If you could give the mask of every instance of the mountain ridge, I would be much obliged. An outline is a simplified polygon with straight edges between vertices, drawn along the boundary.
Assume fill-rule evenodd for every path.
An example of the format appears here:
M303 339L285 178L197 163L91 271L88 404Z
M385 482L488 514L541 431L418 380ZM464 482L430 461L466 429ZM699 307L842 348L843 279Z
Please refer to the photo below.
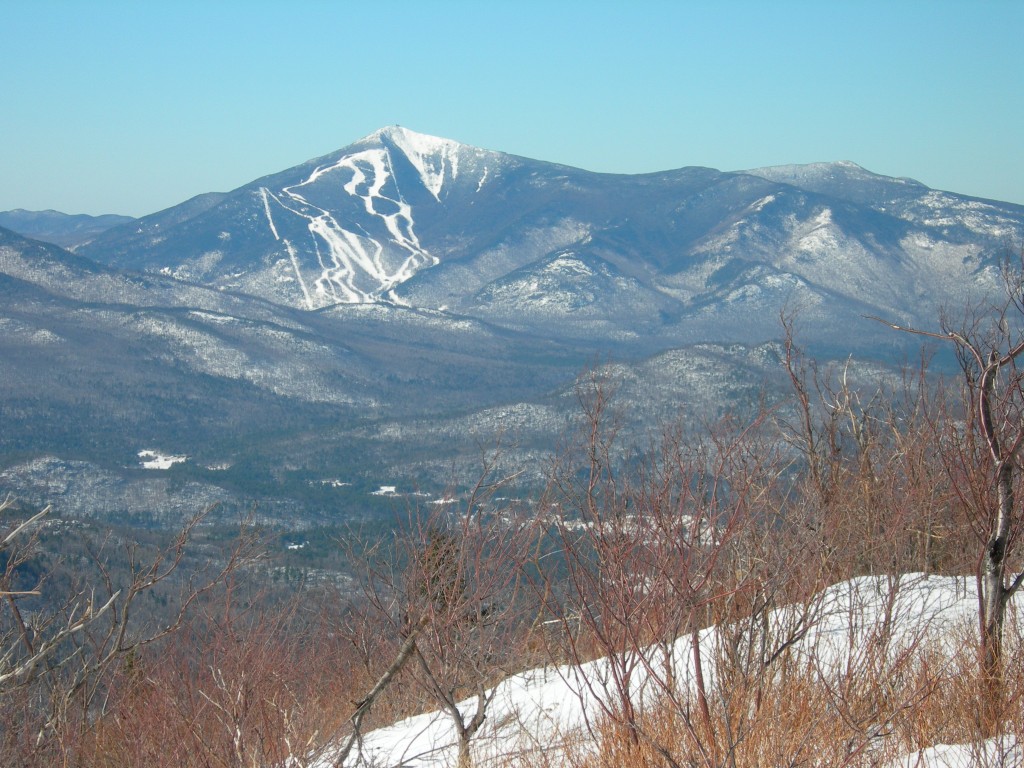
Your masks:
M510 272L541 263L562 249L598 244L612 264L629 275L654 275L646 287L660 295L706 292L715 286L695 281L694 263L718 257L717 275L728 264L729 237L751 254L822 252L836 239L859 240L862 252L905 256L909 248L899 241L924 228L917 240L959 246L968 238L992 241L1021 226L1024 207L982 202L932 190L914 181L880 176L848 162L772 167L734 173L695 167L638 175L602 174L500 153L392 126L374 132L337 151L243 185L205 208L170 225L144 217L131 235L124 226L110 231L85 248L87 255L120 266L169 274L217 287L250 293L297 308L316 309L339 303L384 302L461 311L472 306L479 291L494 291ZM961 232L943 232L936 210L958 205ZM984 208L974 222L996 218L1006 225L999 231L979 231L963 224ZM846 221L874 222L866 232L851 232ZM832 236L814 244L808 233L831 228ZM771 269L791 272L794 262L774 259ZM974 252L979 264L992 254ZM893 309L891 305L874 308L882 314Z
M30 238L42 240L66 248L73 249L90 241L99 234L113 227L133 221L133 217L111 214L95 216L84 214L69 214L51 209L39 211L31 211L19 208L7 211L0 212L0 226Z

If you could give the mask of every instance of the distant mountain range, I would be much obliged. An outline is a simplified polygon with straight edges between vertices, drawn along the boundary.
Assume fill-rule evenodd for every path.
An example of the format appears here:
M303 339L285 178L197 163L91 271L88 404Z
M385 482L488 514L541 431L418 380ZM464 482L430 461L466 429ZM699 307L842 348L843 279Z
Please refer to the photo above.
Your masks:
M16 210L0 212L0 226L11 230L28 237L55 244L65 248L73 249L88 242L100 233L112 227L132 221L132 217L110 214L98 216L91 216L82 214L72 215L52 210L38 211Z
M300 497L295 508L359 507L363 496L324 497L320 481L339 480L361 490L378 484L437 487L472 464L482 445L504 430L511 462L541 455L566 428L574 377L584 366L605 361L647 424L684 406L703 413L752 399L778 372L779 312L799 311L801 339L819 354L897 360L916 344L863 317L867 314L932 327L941 309L992 291L1007 247L1024 239L1024 207L932 190L914 181L880 176L846 162L726 172L697 167L635 176L600 174L480 149L391 126L334 153L223 193L210 193L141 219L98 217L91 223L53 213L0 213L0 383L6 393L0 406L0 488L44 496L43 456L82 462L133 481L138 450L160 450L191 457L168 472L222 495ZM126 513L124 492L108 504L97 490L95 509ZM37 240L66 243L73 253Z

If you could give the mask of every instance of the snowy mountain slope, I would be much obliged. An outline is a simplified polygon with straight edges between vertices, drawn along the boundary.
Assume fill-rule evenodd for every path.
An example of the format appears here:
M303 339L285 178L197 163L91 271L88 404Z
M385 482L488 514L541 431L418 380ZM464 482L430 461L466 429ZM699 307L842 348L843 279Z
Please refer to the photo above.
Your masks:
M47 243L27 239L0 227L0 274L23 281L54 295L76 301L134 306L184 307L223 312L237 312L264 319L282 316L280 308L243 296L235 295L159 275L135 273L107 267L92 260Z
M388 298L392 288L438 260L420 240L420 217L430 220L447 201L462 199L500 177L512 161L502 156L394 127L370 135L343 150L252 183L222 197L210 207L184 213L169 222L173 209L109 233L88 248L87 253L110 263L208 282L218 287L240 289L307 310L340 303L370 302Z
M647 351L669 348L678 341L759 342L767 338L745 338L743 329L771 327L782 307L817 306L830 329L858 327L854 340L868 347L878 341L878 330L860 319L866 313L926 324L942 309L994 288L994 269L1009 243L1024 238L1024 207L936 192L912 180L882 177L848 162L766 168L730 173L695 167L635 176L600 174L480 149L390 126L331 154L264 178L229 193L190 202L104 233L81 252L105 263L165 274L307 310L344 304L385 303L456 313L554 338L564 331L576 340L642 343Z
M891 660L908 649L932 651L931 665L956 652L964 632L976 631L977 599L970 579L909 574L899 577L863 577L829 587L811 601L815 624L795 642L791 652L825 679L840 678L858 648L863 648L881 625L886 627L886 647ZM604 710L616 707L610 659L601 659L584 664L534 669L510 677L496 686L486 721L472 743L474 765L507 765L521 759L557 763L569 747L578 754L594 747ZM345 765L447 766L455 763L457 736L446 712L432 712L404 720L365 735L359 754L351 755ZM874 765L938 768L972 765L978 751L987 752L1002 765L1020 765L1024 758L1024 748L1009 737L981 745L946 746L909 744L898 730L889 728L872 739L864 759ZM727 636L716 626L700 631L704 678L712 697L717 684L714 660ZM695 691L696 670L688 636L676 642L671 652L680 690ZM657 687L648 678L645 664L634 665L631 689L638 708L657 697ZM765 626L786 627L808 607L787 606L772 612ZM662 664L660 652L651 649L650 669ZM334 765L330 751L316 765ZM459 706L470 711L476 703L469 699ZM883 755L910 753L892 760Z
M150 440L193 454L216 445L243 445L289 421L298 429L323 419L322 409L351 414L376 408L376 360L355 353L334 337L325 337L281 308L160 277L121 273L43 244L0 232L0 386L5 394L0 404L0 454L4 457L45 454L88 459L120 467Z

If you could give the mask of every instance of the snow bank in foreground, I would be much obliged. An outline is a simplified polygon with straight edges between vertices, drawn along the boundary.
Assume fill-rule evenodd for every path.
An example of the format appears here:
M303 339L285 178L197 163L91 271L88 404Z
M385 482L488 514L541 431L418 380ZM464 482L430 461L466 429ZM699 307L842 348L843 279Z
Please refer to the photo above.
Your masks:
M793 647L796 654L817 660L819 670L841 669L851 650L887 619L892 629L888 648L893 652L920 639L951 651L955 642L954 631L976 624L977 603L972 580L909 574L901 577L859 578L825 589L815 607L814 622ZM503 756L543 754L551 764L558 764L558 754L568 742L586 743L587 724L600 719L602 699L611 700L600 681L608 681L613 665L605 658L584 665L538 668L510 677L496 687L484 726L473 740L473 754L476 765L500 763ZM453 766L457 760L455 731L446 713L435 712L415 716L365 735L360 755L350 755L347 766ZM890 768L966 768L977 765L1024 766L1023 749L1008 738L973 746L936 746L890 763ZM682 686L692 685L694 671L689 638L677 642L670 652ZM801 607L784 607L771 613L771 621L780 627L791 625ZM720 632L714 627L700 633L705 659L710 659ZM641 700L652 695L652 685L638 673L635 694ZM714 672L709 668L703 671L710 687L714 685ZM330 754L315 766L323 768L334 764ZM659 655L652 652L651 667L657 669ZM461 707L470 712L476 701L468 700Z
M1024 749L1011 736L1000 739L994 739L979 745L940 745L909 755L892 765L892 768L976 768L984 766L997 766L1001 768L1019 768L1024 765Z

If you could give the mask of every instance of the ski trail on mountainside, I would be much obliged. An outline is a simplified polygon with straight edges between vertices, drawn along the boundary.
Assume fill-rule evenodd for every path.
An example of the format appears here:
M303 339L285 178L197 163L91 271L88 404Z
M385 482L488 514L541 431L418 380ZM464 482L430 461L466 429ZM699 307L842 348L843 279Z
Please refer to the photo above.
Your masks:
M412 210L398 188L389 153L387 149L370 149L342 158L333 165L317 167L303 182L282 188L280 195L262 189L268 221L274 235L280 239L270 213L268 196L284 209L304 219L315 244L320 273L312 282L315 299L307 289L298 265L293 258L293 264L308 304L328 302L347 303L365 303L378 301L387 295L394 301L393 288L412 277L419 269L437 264L438 260L422 246L415 232ZM364 211L382 222L390 238L390 242L382 243L366 231L358 232L342 227L329 211L309 201L302 188L314 184L326 174L352 174L342 186L346 193L361 200ZM395 253L388 253L387 245L394 245L408 254L395 265ZM390 180L395 191L393 198L383 190Z

